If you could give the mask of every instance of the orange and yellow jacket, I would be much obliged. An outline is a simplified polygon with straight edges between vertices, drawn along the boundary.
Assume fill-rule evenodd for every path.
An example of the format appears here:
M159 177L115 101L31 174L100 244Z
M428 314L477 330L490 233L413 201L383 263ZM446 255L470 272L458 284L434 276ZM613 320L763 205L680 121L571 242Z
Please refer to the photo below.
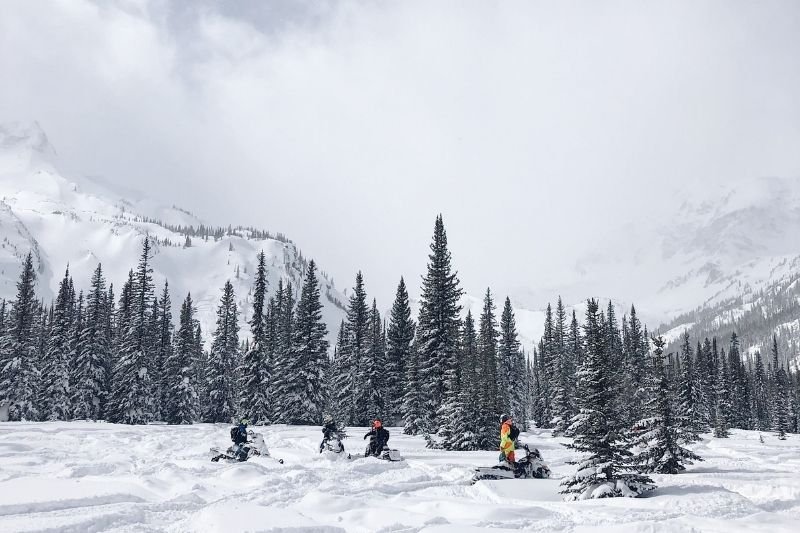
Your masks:
M514 441L510 437L512 423L508 421L502 424L500 434L500 449L507 457L510 453L515 451Z

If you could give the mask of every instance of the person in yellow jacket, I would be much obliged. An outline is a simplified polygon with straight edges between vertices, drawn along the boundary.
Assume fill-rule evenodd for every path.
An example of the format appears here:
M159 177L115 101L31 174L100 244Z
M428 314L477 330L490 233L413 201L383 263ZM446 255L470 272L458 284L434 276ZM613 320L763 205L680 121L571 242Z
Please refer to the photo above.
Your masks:
M500 421L501 421L500 440L500 450L506 461L513 465L515 464L515 442L519 434L519 429L514 425L511 417L507 415L502 415Z

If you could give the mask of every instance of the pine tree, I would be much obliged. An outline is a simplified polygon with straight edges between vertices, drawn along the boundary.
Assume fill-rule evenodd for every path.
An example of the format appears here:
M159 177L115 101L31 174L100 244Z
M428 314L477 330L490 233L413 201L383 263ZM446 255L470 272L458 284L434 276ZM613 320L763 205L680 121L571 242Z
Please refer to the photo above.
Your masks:
M482 427L484 414L480 411L480 405L475 401L476 391L480 390L481 382L479 371L481 367L478 349L478 340L473 317L471 311L468 311L464 324L461 339L461 356L462 366L459 398L453 418L453 428L458 431L453 431L452 443L450 449L461 450L481 450L481 443L479 438Z
M759 350L756 354L755 368L753 376L753 385L755 429L759 431L767 431L770 427L768 399L767 396L767 378L764 370L763 359Z
M705 429L702 425L704 418L699 410L700 402L697 387L697 381L695 376L692 349L688 332L684 332L684 340L681 346L681 371L679 380L678 399L678 413L683 424L684 434L687 438L687 442L694 442L699 440L699 433Z
M786 374L782 366L779 362L779 355L776 336L773 336L773 344L772 351L773 361L772 365L774 374L773 381L774 385L773 394L773 406L772 408L774 420L772 429L777 433L779 439L784 440L789 429L788 397L787 392L788 381Z
M175 336L174 349L169 352L164 362L165 371L163 384L165 392L165 400L164 409L166 422L170 424L191 424L196 420L199 406L196 385L195 359L197 354L195 336L194 309L191 295L188 294L181 307L178 330Z
M714 437L719 438L729 438L729 419L731 407L730 402L730 393L727 361L724 351L716 357L718 361L718 366L716 374L715 398L715 412ZM716 343L714 343L714 351L716 354Z
M217 313L216 329L214 335L206 369L207 406L204 419L208 422L231 422L237 413L236 374L239 344L238 337L238 317L233 286L230 281L226 281Z
M521 408L516 395L516 390L519 384L519 377L517 373L517 361L520 350L515 318L511 304L510 299L506 297L500 321L497 357L498 389L498 410L511 416L517 420L521 414ZM524 425L524 420L520 419L520 423Z
M559 297L554 320L553 336L551 350L551 358L553 375L552 388L553 395L552 404L552 423L554 436L563 435L569 426L569 422L574 415L571 395L570 384L574 375L574 369L572 365L572 354L568 351L567 336L566 314L561 297Z
M107 360L109 353L108 329L106 325L108 310L108 303L102 267L99 263L92 276L91 288L87 296L82 337L83 348L74 362L72 382L73 386L72 397L75 418L96 420L102 417L102 407L108 393L107 384Z
M404 425L403 432L408 435L416 435L421 434L424 430L424 420L422 388L418 357L415 344L412 342L405 361L404 376L404 391L402 408Z
M487 289L482 313L480 318L479 331L477 342L478 356L479 384L476 402L479 406L480 418L480 423L476 431L479 448L484 450L497 449L499 442L497 427L500 414L499 410L498 373L498 335L494 304L490 290Z
M43 417L48 420L66 420L70 418L71 411L70 384L70 345L73 327L74 304L68 267L59 285L59 289L55 303L52 309L52 316L42 369L42 382L44 391L42 404L43 410ZM72 378L72 384L80 384L79 380ZM78 412L75 418L84 418Z
M36 327L39 320L39 306L34 293L36 277L32 255L30 251L26 256L17 286L17 295L6 322L7 332L0 347L0 411L4 407L8 409L8 419L13 421L24 420L37 420L40 415L36 395L40 374L36 358L37 350Z
M154 353L155 370L154 383L156 391L154 396L157 402L157 411L162 419L166 419L167 389L166 361L173 356L173 336L172 307L168 284L166 280L164 286L158 308L154 313L156 326Z
M634 439L632 444L639 449L633 461L642 473L676 474L685 470L685 465L703 459L680 444L688 439L682 434L681 426L686 426L673 415L670 387L663 365L663 348L665 344L663 337L653 339L655 348L651 371L645 380L644 395L647 399L643 407L644 417L633 425Z
M270 401L270 367L268 335L265 312L266 295L267 291L266 264L265 254L262 250L259 254L253 293L253 312L250 323L252 342L244 355L242 368L240 372L242 383L242 396L240 400L240 404L243 415L256 424L265 424L270 421L272 408Z
M411 347L415 332L415 324L411 317L411 312L408 295L404 281L401 277L390 314L387 332L387 344L386 369L387 393L391 403L387 407L388 420L396 424L401 420L405 420L404 403L404 391L408 391L409 384L405 383L406 375L406 366L411 356ZM411 386L417 386L416 382Z
M418 337L418 357L424 401L423 406L423 417L425 430L430 432L437 427L436 413L446 394L446 373L457 365L459 328L461 307L459 301L462 294L457 276L451 265L451 255L447 246L447 238L442 218L440 214L436 220L427 269L423 282L417 333Z
M292 379L287 399L288 411L288 422L295 424L321 424L325 403L324 380L328 357L327 327L323 321L319 284L316 273L316 264L312 259L308 264L305 279L296 311L292 342Z
M360 379L364 373L362 369L369 346L368 341L370 332L369 311L366 302L366 295L362 273L358 272L354 289L350 297L348 305L344 331L340 334L340 340L344 343L338 348L337 371L333 393L335 402L338 407L340 420L347 425L356 424L363 424L367 422L363 414L363 407L357 404L364 395L364 386Z
M274 329L275 333L272 358L272 387L273 423L288 423L293 413L290 413L290 405L294 376L292 376L292 331L294 323L294 297L291 283L284 284L280 280L276 297L276 306L273 310Z
M574 442L566 446L585 455L584 459L572 464L578 464L575 474L561 481L566 499L574 500L620 496L635 497L653 488L652 481L645 476L630 472L631 453L615 429L612 380L614 373L610 367L609 355L614 352L605 345L609 340L608 329L605 328L599 315L597 302L593 299L588 301L586 319L584 326L586 348L584 362L579 373L580 412L572 420L571 431L575 436Z
M382 322L374 298L372 307L369 313L367 339L366 343L367 347L366 352L359 367L359 376L358 380L361 388L361 394L357 397L357 401L360 425L367 425L376 418L383 418L385 399L382 394L383 390L383 378L382 373L384 354L382 339Z
M152 420L154 407L153 396L152 355L151 351L152 332L151 317L154 286L152 278L151 251L149 238L145 238L137 270L129 279L127 300L124 304L130 308L124 312L130 315L130 319L120 324L121 330L118 348L118 359L114 373L114 389L112 393L115 411L120 422L131 424L143 424Z

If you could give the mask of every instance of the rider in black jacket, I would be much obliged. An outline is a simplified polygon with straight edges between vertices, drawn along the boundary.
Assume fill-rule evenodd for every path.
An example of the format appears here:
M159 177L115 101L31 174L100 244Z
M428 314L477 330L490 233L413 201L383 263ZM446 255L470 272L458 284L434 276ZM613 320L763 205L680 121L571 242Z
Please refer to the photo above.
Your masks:
M387 444L390 436L388 431L382 427L382 423L381 420L376 418L373 422L371 430L364 435L364 439L371 437L370 442L365 452L365 457L372 455L378 457Z

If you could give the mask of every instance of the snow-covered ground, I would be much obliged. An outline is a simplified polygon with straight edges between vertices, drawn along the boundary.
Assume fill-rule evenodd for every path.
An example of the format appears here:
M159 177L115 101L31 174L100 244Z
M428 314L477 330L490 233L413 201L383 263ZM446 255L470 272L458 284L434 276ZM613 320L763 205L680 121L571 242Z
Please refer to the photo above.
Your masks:
M763 445L755 432L734 431L731 440L705 439L694 448L707 459L680 476L655 476L660 488L647 498L563 503L558 493L558 479L470 482L472 466L491 464L497 458L494 452L458 453L426 450L422 438L402 436L396 428L389 443L403 452L406 462L388 463L376 459L332 460L317 453L320 428L275 426L261 430L274 458L284 458L284 465L263 456L241 464L210 463L208 447L229 444L228 425L164 426L129 426L78 422L74 423L0 423L0 531L223 531L386 531L465 532L481 530L506 531L510 530L595 532L795 531L800 519L800 437L793 435L783 442L765 433ZM521 439L539 447L557 477L569 471L570 451L544 432L525 433ZM363 450L362 429L350 429L346 446L355 452Z

